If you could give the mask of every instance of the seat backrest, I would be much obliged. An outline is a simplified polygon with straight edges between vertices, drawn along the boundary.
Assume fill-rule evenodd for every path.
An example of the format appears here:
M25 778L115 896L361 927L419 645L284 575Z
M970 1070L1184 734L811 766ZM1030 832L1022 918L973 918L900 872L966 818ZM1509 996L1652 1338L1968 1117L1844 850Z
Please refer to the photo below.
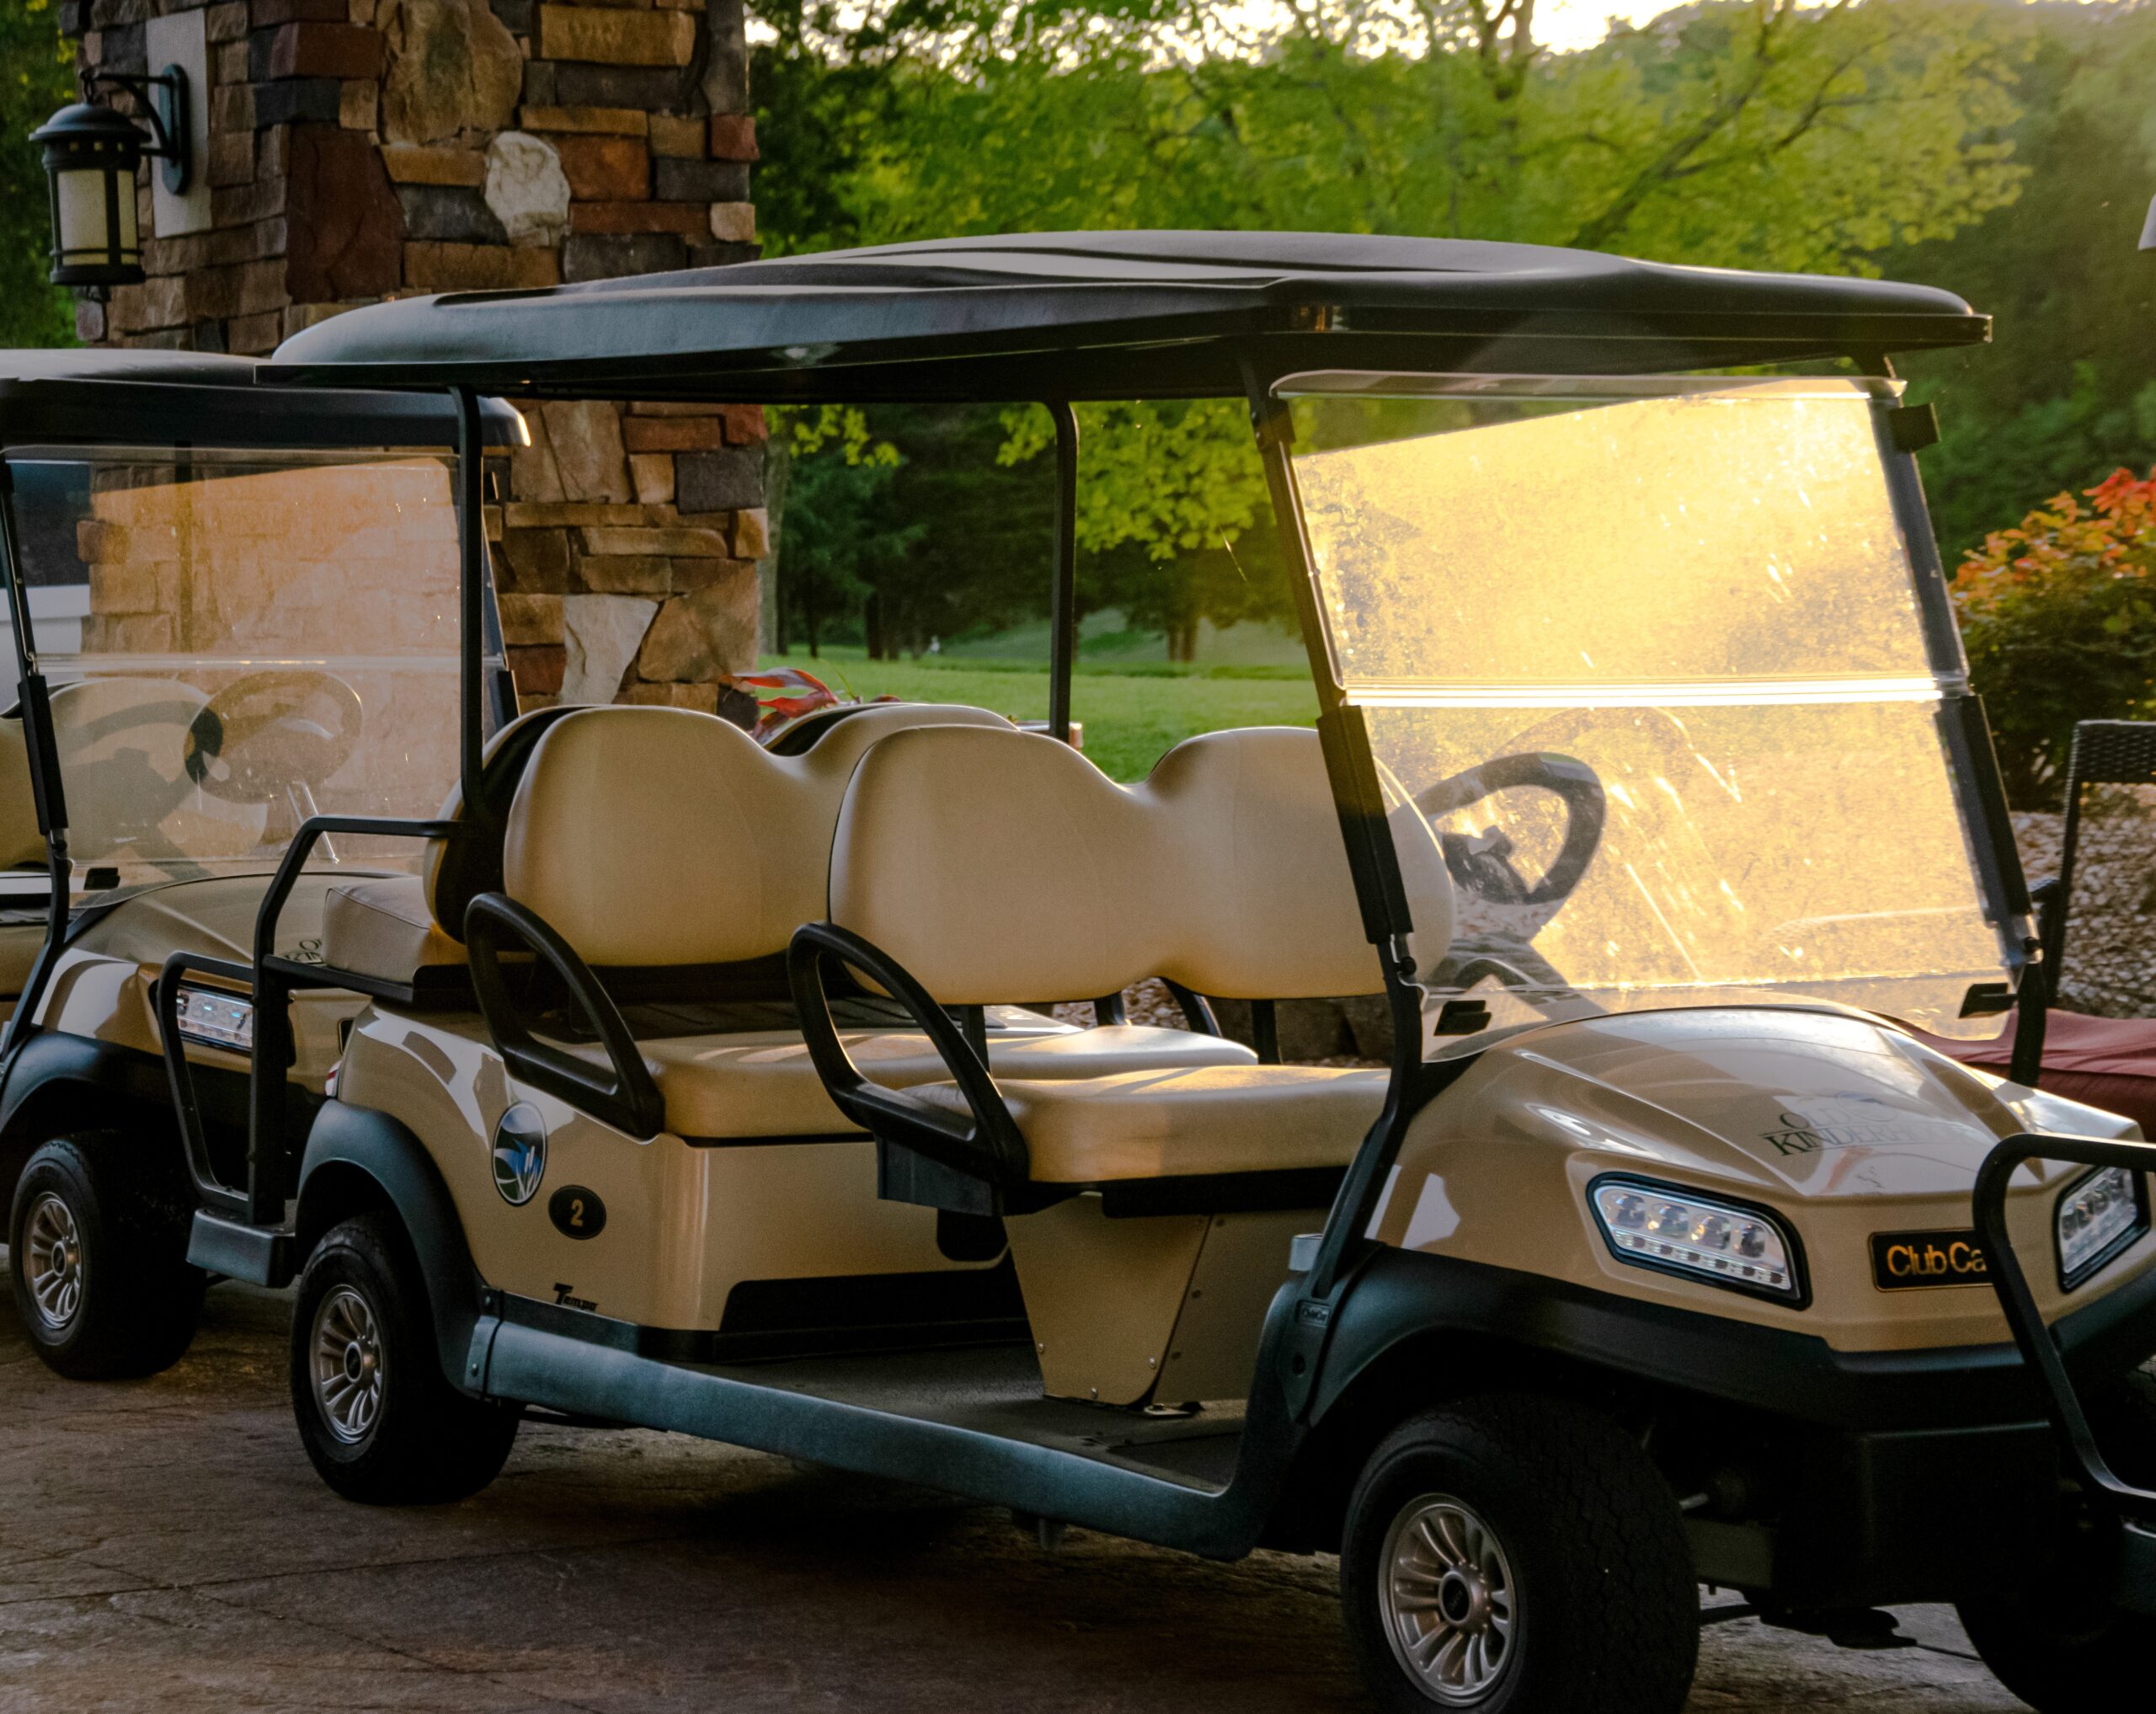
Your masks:
M473 896L502 888L502 834L516 790L541 738L552 724L579 710L576 705L533 708L503 726L488 739L483 752L478 795L482 813L475 825L463 829L456 841L430 840L425 849L422 871L426 899L436 926L456 940L462 941L464 913ZM460 782L451 788L436 820L462 822L471 820Z
M1070 747L1040 735L947 728L899 733L874 745L855 771L835 832L830 882L830 919L883 947L946 1004L1078 999L1112 993L1145 976L1162 976L1217 998L1279 999L1368 993L1381 985L1377 956L1364 937L1333 798L1315 733L1304 729L1248 729L1206 734L1176 746L1140 786L1117 786ZM1410 807L1409 838L1400 841L1420 958L1438 957L1451 939L1451 886L1433 841Z
M576 710L546 729L525 768L507 817L503 852L503 890L542 917L594 967L673 967L739 963L783 952L797 926L823 916L827 855L846 782L862 754L889 734L937 722L1010 729L1008 723L984 710L946 705L890 704L867 709L835 725L802 756L775 756L734 725L710 715L661 707L615 707Z
M47 847L39 827L23 724L19 716L0 716L0 868L44 862Z

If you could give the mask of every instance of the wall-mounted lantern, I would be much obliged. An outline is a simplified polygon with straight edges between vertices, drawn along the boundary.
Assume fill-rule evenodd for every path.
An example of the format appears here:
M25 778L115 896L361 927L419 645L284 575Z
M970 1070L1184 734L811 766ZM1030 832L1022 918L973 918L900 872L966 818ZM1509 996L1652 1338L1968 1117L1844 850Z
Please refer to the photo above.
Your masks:
M95 288L140 284L143 280L135 184L136 168L144 158L160 159L165 187L177 195L186 190L191 174L188 78L180 67L169 65L155 77L99 73L84 80L84 102L63 109L30 136L43 147L43 162L50 185L53 237L50 280L57 285ZM99 87L125 89L136 97L150 126L147 141L135 121L89 99Z

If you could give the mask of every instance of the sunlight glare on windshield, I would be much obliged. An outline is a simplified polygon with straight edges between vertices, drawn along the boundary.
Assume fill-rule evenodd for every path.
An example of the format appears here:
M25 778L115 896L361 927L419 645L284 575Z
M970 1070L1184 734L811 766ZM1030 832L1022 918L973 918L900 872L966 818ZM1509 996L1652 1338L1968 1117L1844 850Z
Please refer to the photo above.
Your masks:
M1346 701L1360 707L1390 789L1421 811L1393 825L1438 846L1458 898L1454 944L1422 971L1433 1005L1471 992L1500 1020L1758 998L1831 1000L1890 1012L1947 1034L1994 1034L1997 1020L1959 1016L1971 985L2004 979L2001 926L1985 902L1970 819L1942 740L1941 706L1967 687L1931 559L1912 550L1878 414L1898 403L1890 382L1829 380L1577 381L1338 376L1288 382L1298 435L1294 472L1330 649Z

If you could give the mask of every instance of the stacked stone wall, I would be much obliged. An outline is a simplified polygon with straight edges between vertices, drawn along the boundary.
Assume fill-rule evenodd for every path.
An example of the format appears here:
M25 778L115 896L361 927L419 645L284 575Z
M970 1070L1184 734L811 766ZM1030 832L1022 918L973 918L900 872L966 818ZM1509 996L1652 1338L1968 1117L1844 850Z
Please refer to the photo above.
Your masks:
M193 215L160 232L149 165L138 189L147 281L78 308L78 333L88 342L262 355L312 323L366 303L417 293L545 286L746 260L757 253L750 178L755 150L740 0L61 0L63 22L87 70L150 72L155 20L199 12L206 43L208 143ZM528 408L533 446L516 454L496 560L505 630L522 699L662 702L746 716L754 705L727 681L754 665L759 618L755 563L766 551L759 410L622 403Z

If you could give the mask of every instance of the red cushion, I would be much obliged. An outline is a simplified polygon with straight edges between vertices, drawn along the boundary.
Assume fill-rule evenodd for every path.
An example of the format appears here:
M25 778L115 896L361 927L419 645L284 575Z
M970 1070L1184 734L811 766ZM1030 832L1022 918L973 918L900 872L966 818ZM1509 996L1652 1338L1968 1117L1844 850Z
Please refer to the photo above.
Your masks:
M2156 1019L2101 1017L2054 1010L2047 1017L2041 1085L2045 1091L2134 1119L2147 1135L2156 1136ZM2004 1073L2010 1065L2016 1018L2009 1017L2004 1033L1991 1041L1957 1041L1919 1033L1929 1045L1965 1063Z

